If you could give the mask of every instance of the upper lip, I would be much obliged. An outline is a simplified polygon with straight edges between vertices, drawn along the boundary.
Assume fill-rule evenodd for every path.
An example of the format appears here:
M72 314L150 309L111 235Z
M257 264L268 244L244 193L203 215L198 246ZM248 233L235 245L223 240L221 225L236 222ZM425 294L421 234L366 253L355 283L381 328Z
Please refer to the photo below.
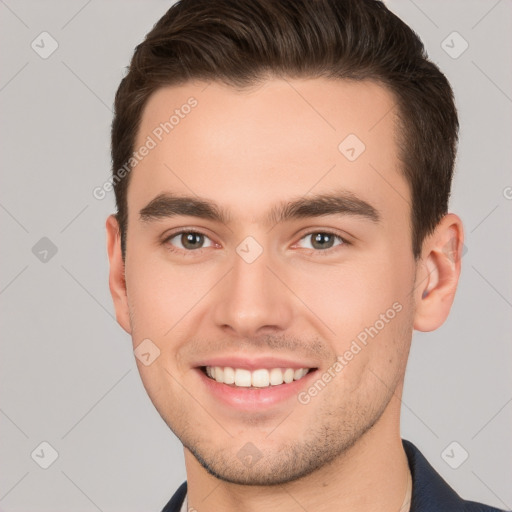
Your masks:
M239 357L241 356L219 356L202 359L195 364L196 367L216 366L221 367L227 367L245 369L252 371L264 368L268 369L277 368L290 368L294 369L307 368L315 368L318 366L311 362L300 361L282 357L268 356L263 357L249 356Z

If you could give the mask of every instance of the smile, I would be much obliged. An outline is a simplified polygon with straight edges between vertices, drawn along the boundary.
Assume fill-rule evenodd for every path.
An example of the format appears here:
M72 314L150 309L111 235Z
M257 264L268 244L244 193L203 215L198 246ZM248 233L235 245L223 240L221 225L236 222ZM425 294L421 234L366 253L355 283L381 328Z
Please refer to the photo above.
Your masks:
M268 369L264 368L258 369L252 371L244 368L239 368L215 366L206 366L201 368L210 379L214 380L218 383L229 385L234 387L253 388L263 388L273 386L278 386L284 384L288 384L301 379L310 372L311 368L301 368L297 369L289 368L272 368Z

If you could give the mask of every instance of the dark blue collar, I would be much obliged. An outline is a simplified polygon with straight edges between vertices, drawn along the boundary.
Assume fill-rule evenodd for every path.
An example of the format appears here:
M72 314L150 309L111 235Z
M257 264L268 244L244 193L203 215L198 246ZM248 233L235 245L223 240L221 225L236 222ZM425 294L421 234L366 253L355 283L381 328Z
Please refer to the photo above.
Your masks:
M407 456L408 460L413 482L413 488L410 512L500 512L496 509L479 503L463 500L435 470L415 445L409 441L402 439L402 443Z

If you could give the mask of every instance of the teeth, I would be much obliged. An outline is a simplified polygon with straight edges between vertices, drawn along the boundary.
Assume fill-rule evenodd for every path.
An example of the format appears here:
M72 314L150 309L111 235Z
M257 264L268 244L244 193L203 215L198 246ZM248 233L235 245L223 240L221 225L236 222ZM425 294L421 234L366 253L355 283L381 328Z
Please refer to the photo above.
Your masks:
M283 374L283 378L285 383L289 383L293 381L294 379L294 370L290 368L287 368Z
M279 385L283 383L284 382L284 378L283 373L280 368L275 368L270 371L269 379L271 385Z
M235 382L235 372L233 368L229 367L225 367L224 369L224 373L223 377L225 385L226 384L234 384Z
M302 378L307 372L307 370L305 369L296 369L294 373L294 380L298 380Z
M224 371L222 367L215 367L214 376L215 380L219 382L223 382L223 377Z
M259 369L252 371L245 369L238 369L230 367L217 367L206 366L206 372L208 376L220 383L231 384L240 387L254 387L261 388L289 383L302 378L311 370L307 368L303 368L295 370L291 368L285 368Z
M259 369L252 372L252 386L255 387L268 387L270 383L270 380L269 371L265 369Z
M241 387L250 387L251 385L251 372L248 370L242 369L238 369L236 370L235 371L235 385ZM217 382L222 382L222 379L218 380L216 377ZM220 367L216 367L216 369L218 368Z

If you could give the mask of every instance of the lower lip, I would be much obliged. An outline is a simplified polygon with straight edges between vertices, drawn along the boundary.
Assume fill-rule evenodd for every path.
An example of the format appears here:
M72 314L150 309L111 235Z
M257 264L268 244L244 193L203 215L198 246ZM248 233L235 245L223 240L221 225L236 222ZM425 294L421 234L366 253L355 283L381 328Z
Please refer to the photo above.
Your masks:
M252 411L263 410L283 402L297 396L299 392L308 386L310 381L316 370L310 371L302 379L285 384L261 388L245 387L237 387L220 383L208 377L201 369L197 368L200 377L209 392L219 401L231 407L243 410Z

